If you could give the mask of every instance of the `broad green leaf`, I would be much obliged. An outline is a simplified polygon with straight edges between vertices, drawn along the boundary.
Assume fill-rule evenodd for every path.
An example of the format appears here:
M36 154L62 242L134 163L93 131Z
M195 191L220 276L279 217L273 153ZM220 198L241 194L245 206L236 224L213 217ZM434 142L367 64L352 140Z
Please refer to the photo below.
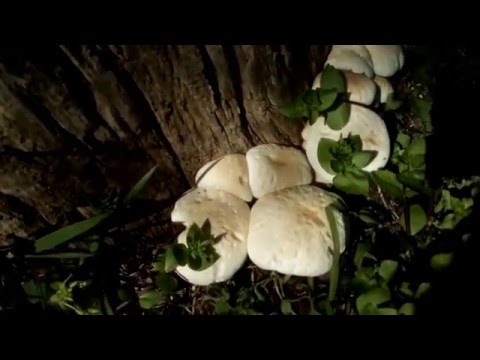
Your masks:
M391 171L387 170L378 170L371 173L372 178L377 185L390 196L397 199L403 197L403 186L398 180L396 174Z
M366 209L361 209L357 216L367 225L372 226L378 224L378 220L375 218L374 214Z
M397 134L396 143L400 144L402 148L407 148L410 143L411 139L411 138L409 135L402 133Z
M281 306L281 310L282 314L287 315L291 315L292 313L292 307L290 301L286 299L282 299Z
M406 303L402 305L398 311L398 314L401 315L414 315L415 313L415 305L412 303Z
M423 179L419 179L421 175L417 172L413 171L405 171L407 172L402 172L397 175L397 178L401 183L414 190L427 195L431 195L432 194L432 190L425 186L424 180Z
M25 258L50 259L84 259L93 256L92 254L75 252L68 252L64 253L47 254L29 255L25 255Z
M316 110L314 107L314 109L310 109L308 113L309 121L312 124L319 118L320 114L320 113L317 108Z
M232 309L232 308L226 299L220 299L215 302L215 313L218 315L225 315L229 313Z
M94 228L111 215L111 213L108 213L99 215L93 217L67 226L62 228L39 239L35 243L35 247L37 252L39 252L52 249L81 235Z
M200 271L203 265L203 259L199 256L194 256L194 255L190 253L187 260L187 264L189 268L196 271Z
M398 100L397 101L394 97L394 94L390 94L387 96L387 100L385 106L385 111L392 111L396 110L402 105L402 101Z
M46 298L46 294L47 290L45 282L38 282L34 280L30 280L28 281L23 283L22 285L30 303L34 303L43 302Z
M334 130L341 130L348 122L350 116L350 112L351 108L349 103L344 102L332 110L327 113L326 120L327 126Z
M330 150L336 146L337 142L334 140L326 138L322 138L319 143L318 145L317 152L318 159L320 164L325 171L333 175L335 174L331 167L331 163L332 157L331 152Z
M177 288L177 283L178 285L176 278L170 275L166 274L158 274L156 278L156 284L159 289L167 293L171 293L172 292Z
M376 315L397 315L397 310L393 308L377 308L375 312Z
M431 284L426 282L424 282L419 285L415 294L415 299L419 299L426 293L430 290L431 286Z
M320 104L320 105L315 108L319 112L323 112L327 110L334 105L335 101L336 100L338 95L338 91L334 89L316 89L317 98Z
M334 177L333 182L334 186L340 190L352 194L368 196L369 192L369 187L368 176L366 172L360 171L355 171L349 170L343 174L338 174Z
M354 263L357 268L361 268L362 263L365 256L370 250L371 249L371 245L366 243L359 243L357 246L354 258Z
M394 276L398 268L398 263L397 261L389 260L383 260L381 264L378 271L380 276L382 277L385 282L385 284L388 284Z
M410 288L410 284L407 282L402 282L402 284L400 286L400 292L409 297L413 297L414 295L413 291Z
M439 271L443 270L449 267L451 264L453 260L453 253L441 253L433 256L430 260L430 265L434 270Z
M339 269L340 247L340 242L339 233L335 216L335 209L329 206L327 206L325 210L329 224L333 243L333 261L330 278L330 283L328 299L331 303L335 298L338 284L339 274Z
M426 142L424 137L419 137L411 140L410 144L407 149L409 157L417 155L422 155L423 157L426 153Z
M200 227L195 223L193 223L188 230L186 238L187 245L189 248L193 248L200 239L202 234Z
M139 294L139 299L140 307L143 309L147 309L147 310L160 305L164 303L164 299L165 299L164 295L157 291L151 290L147 290L149 291L144 291Z
M183 244L177 244L173 245L173 254L175 258L176 262L179 266L183 266L186 265L188 256L188 251L187 247Z
M165 272L169 272L175 269L178 265L173 248L173 246L169 246L166 250L164 260L165 258Z
M410 206L409 211L410 233L413 236L420 232L426 225L427 223L427 218L426 214L424 210L420 205L416 204Z
M374 288L377 287L377 282L375 278L375 276L374 269L370 268L368 268L362 267L364 268L359 268L356 272L353 281L354 287L362 291L366 291Z
M321 89L335 89L341 93L346 93L347 89L345 76L341 71L330 65L326 65L321 74Z
M376 151L371 151L363 150L353 154L352 161L354 165L361 169L365 167L372 162L375 157L376 157L377 153Z
M349 140L352 145L353 151L356 152L361 151L363 147L362 141L360 135L354 135L350 134L348 137Z
M141 178L131 189L127 194L123 200L123 203L126 204L130 203L133 200L137 199L141 193L144 189L151 177L152 177L158 166L159 165L156 165Z
M359 296L356 301L357 310L361 315L363 312L363 310L367 304L371 304L377 306L382 304L390 300L391 296L390 292L388 288L381 287L377 287Z

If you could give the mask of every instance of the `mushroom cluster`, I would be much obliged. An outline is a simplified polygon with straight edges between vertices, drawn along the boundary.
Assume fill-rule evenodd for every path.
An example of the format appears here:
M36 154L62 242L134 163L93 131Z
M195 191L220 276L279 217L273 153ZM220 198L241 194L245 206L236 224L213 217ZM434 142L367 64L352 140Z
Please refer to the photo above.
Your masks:
M187 229L180 234L177 240L179 244L187 244L188 227L209 222L211 235L221 239L213 245L219 257L208 269L194 270L185 265L177 267L176 272L187 281L195 285L207 285L228 280L241 268L247 257L259 268L296 276L318 276L328 273L332 268L334 240L331 220L327 214L327 207L333 212L340 253L345 250L348 230L346 214L331 204L341 201L338 195L325 190L312 183L331 184L334 176L321 165L318 156L318 147L321 140L325 138L336 141L350 135L360 136L364 150L376 152L375 158L364 167L364 171L374 171L386 165L390 155L390 140L384 121L368 107L376 102L385 103L393 90L388 78L403 66L404 59L401 47L394 45L334 45L326 63L343 72L351 106L348 122L340 130L333 130L327 124L324 118L320 117L311 125L307 123L302 132L304 152L297 148L273 144L262 144L249 149L246 154L229 154L209 162L199 169L195 178L196 186L184 194L176 203L171 215L171 221L182 223ZM321 72L315 79L312 89L322 88Z

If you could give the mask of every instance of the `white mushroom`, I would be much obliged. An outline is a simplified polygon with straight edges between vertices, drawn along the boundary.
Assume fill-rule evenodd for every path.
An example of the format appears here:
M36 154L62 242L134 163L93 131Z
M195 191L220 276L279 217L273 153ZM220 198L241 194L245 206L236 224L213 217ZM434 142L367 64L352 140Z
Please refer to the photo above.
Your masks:
M393 94L394 90L390 82L387 78L379 76L375 76L373 80L378 87L380 103L386 103L389 95Z
M304 185L281 190L267 195L258 200L252 208L249 233L247 243L249 259L260 268L279 272L285 274L299 276L319 276L325 274L331 269L333 261L333 243L330 226L327 218L325 208L336 200L335 196L319 188L309 185ZM346 240L345 221L343 216L338 210L334 210L335 217L339 234L340 250L344 252Z
M254 197L259 198L267 194L284 188L311 183L313 179L313 173L304 153L295 148L271 144L264 144L252 148L247 152L246 156L248 167L250 187Z
M390 141L387 129L383 120L374 112L362 106L352 104L349 121L345 127L338 131L333 130L326 125L324 117L319 117L313 125L305 125L311 129L305 131L308 135L304 142L304 146L307 156L309 162L316 174L316 181L329 184L333 182L334 176L323 169L319 162L317 153L319 141L323 138L328 138L334 140L339 140L341 135L345 138L350 134L360 136L363 146L363 150L370 150L377 151L377 155L363 170L370 172L376 170L385 166L388 161L390 154Z
M354 73L350 71L342 71L345 76L347 88L347 92L351 94L349 100L362 104L369 105L373 103L377 90L375 83L370 79L364 75ZM321 87L321 77L322 73L319 73L315 79L313 84L312 89L316 89Z
M325 65L329 64L340 70L347 70L359 74L363 74L372 79L374 73L372 60L369 52L364 45L333 45L331 51L327 58Z
M240 269L247 257L246 239L248 233L250 210L247 204L242 200L234 195L219 190L195 188L183 195L176 203L171 215L172 222L182 222L187 228L194 223L200 226L208 219L211 225L211 234L216 237L222 235L221 240L213 246L221 257L210 267L201 271L192 270L188 266L178 267L177 272L189 282L196 285L206 285L227 280L231 277ZM186 239L186 230L178 238L179 243L184 243Z
M375 74L381 76L385 77L389 77L395 74L399 70L403 67L404 63L404 55L401 46L397 45L365 45L369 52L373 63L373 67Z
M245 155L241 154L229 154L205 164L197 173L195 179L198 187L208 189L222 190L237 196L242 199L248 202L252 201L252 195L249 184L248 177L248 169Z

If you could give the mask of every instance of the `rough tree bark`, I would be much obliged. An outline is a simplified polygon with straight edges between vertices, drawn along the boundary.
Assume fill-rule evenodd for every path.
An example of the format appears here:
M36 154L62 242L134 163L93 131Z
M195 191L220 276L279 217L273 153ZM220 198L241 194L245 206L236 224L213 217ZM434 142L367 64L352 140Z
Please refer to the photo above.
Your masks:
M77 206L85 206L109 188L126 189L156 163L160 168L148 191L149 197L156 200L167 200L177 197L192 185L195 173L202 164L225 153L244 152L254 144L271 142L299 146L300 128L279 114L277 107L291 98L292 94L306 88L325 61L327 46L224 45L136 46L66 46L1 47L0 55L0 245L15 237L32 238L47 225L60 226L69 221L68 216Z

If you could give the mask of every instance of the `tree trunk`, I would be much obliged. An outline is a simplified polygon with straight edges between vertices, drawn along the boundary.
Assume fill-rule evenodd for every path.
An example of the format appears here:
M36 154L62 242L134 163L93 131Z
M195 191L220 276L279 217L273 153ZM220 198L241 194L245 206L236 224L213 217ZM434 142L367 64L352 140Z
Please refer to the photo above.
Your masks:
M126 190L156 163L160 167L146 194L153 200L173 199L192 186L195 173L204 163L226 153L243 152L255 144L275 142L281 144L300 145L300 125L287 121L278 111L278 106L290 100L293 93L306 89L323 65L327 51L326 46L284 46L262 45L222 46L218 45L178 46L75 46L1 47L0 56L0 244L16 236L30 238L47 225L65 225L75 207L86 206L106 193L108 189Z

